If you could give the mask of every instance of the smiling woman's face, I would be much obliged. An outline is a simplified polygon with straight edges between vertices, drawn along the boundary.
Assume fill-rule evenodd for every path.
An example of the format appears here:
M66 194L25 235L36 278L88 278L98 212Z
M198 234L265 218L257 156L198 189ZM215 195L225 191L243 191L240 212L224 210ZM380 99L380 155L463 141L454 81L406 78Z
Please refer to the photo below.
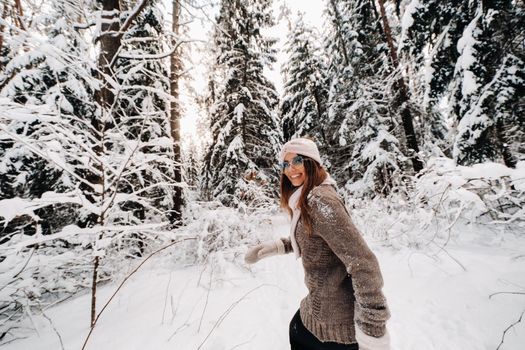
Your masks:
M292 160L299 155L295 153L287 153L284 160L291 164L284 171L284 173L290 181L292 185L296 187L300 186L304 183L306 175L305 174L305 168L303 164L294 165Z

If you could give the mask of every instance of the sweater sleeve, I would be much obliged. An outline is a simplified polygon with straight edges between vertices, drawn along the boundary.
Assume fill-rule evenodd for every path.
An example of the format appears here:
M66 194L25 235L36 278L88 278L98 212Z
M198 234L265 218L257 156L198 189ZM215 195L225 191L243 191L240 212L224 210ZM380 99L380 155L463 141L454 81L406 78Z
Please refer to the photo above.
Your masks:
M382 337L386 331L386 322L390 316L385 297L382 292L383 280L377 258L369 248L359 231L353 223L344 205L335 193L321 194L314 194L310 200L313 233L319 235L346 267L347 272L351 277L356 300L354 314L355 322L365 334L375 337Z

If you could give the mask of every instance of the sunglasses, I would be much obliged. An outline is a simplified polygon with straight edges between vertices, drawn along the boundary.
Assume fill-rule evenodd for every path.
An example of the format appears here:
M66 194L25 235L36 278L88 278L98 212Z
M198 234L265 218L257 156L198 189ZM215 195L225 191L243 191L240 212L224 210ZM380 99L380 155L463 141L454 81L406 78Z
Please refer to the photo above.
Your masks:
M297 155L290 161L292 162L286 161L282 162L280 165L281 170L284 171L290 168L290 166L297 167L302 166L304 163L304 159L301 155Z

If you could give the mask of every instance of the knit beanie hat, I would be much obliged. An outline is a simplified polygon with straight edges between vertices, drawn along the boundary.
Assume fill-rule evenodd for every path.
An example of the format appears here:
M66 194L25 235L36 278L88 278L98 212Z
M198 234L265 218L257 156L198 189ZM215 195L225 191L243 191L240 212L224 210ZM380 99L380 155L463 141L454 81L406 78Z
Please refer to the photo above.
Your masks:
M311 140L304 138L297 138L289 141L282 147L280 155L280 161L283 162L287 153L295 153L301 155L306 156L316 161L321 165L322 163L320 155L317 147L315 143Z

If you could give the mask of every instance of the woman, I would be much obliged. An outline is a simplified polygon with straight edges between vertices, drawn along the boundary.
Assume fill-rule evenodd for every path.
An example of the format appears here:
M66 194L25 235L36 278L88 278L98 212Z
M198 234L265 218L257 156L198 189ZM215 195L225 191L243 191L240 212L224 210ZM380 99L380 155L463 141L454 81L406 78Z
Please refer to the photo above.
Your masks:
M290 341L292 350L322 350L335 349L386 350L390 349L390 341L385 324L390 315L384 296L381 290L383 282L378 262L355 226L334 188L334 182L322 167L319 152L314 142L308 139L298 138L286 143L281 152L281 206L289 212L292 219L290 237L262 243L248 250L244 261L251 264L271 255L288 253L293 251L297 257L301 257L305 273L305 280L309 293L301 302L300 307L290 324Z

